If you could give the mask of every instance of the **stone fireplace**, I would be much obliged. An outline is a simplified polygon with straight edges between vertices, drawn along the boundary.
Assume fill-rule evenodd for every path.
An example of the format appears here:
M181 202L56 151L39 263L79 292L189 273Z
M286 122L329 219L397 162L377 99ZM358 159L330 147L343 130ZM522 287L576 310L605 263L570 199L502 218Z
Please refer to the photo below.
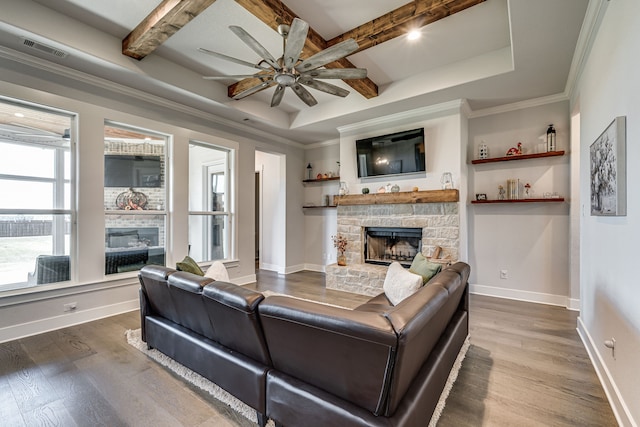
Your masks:
M406 266L409 266L415 255L421 250L422 244L422 228L390 227L364 227L364 262L367 263L381 265L389 265L392 261L397 261Z
M343 267L333 264L326 267L326 288L374 296L382 292L388 263L396 260L408 266L418 250L429 257L437 246L442 248L441 258L456 261L459 255L459 211L458 202L459 196L457 190L436 190L432 191L341 196L337 200L337 232L347 238L347 248L345 252L347 266ZM382 257L388 256L385 262L375 263L366 262L369 245L367 241L367 229L394 228L404 232L410 230L420 230L421 236L412 255L408 253L412 244L408 243L409 237L400 239L391 237L389 242L397 244L401 240L406 240L397 248L382 248L378 246L377 253L382 252Z

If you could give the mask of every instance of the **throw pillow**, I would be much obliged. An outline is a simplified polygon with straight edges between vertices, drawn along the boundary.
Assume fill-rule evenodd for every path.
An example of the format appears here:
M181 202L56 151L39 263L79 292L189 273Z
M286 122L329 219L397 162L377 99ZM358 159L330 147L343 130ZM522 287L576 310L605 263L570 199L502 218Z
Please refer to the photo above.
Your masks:
M229 276L225 266L221 261L214 261L204 274L205 277L209 277L216 281L222 281L229 282Z
M425 284L442 269L442 264L431 262L422 255L422 253L418 253L414 258L410 267L409 270L411 272L422 276L423 284Z
M186 257L180 262L176 263L176 270L188 272L202 276L204 276L204 273L195 260L188 256L184 256Z
M397 262L392 262L389 267L384 281L383 288L386 296L393 305L397 305L403 300L411 295L423 286L423 280L421 276L413 273L403 268L401 264Z

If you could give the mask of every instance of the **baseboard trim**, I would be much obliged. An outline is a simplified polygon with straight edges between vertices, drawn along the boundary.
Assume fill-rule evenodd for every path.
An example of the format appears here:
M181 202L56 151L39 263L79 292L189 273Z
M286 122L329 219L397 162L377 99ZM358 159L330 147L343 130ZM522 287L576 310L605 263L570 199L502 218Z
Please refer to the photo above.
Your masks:
M289 274L297 272L302 271L305 269L305 265L303 264L298 264L300 265L288 266L290 267L285 267L284 272L284 274Z
M620 426L624 426L637 427L638 425L634 420L617 387L596 345L583 322L581 317L578 317L577 326L577 331L581 339L611 406L617 421Z
M320 272L325 273L326 271L326 267L325 265L311 264L304 264L304 270L312 271L316 272Z
M27 337L60 329L132 311L139 310L139 299L132 300L110 305L75 312L10 326L0 329L0 343Z
M571 310L579 310L579 300L575 299L571 299L565 296L518 290L475 284L470 284L470 293L475 294L495 297L523 301L550 305L561 306Z

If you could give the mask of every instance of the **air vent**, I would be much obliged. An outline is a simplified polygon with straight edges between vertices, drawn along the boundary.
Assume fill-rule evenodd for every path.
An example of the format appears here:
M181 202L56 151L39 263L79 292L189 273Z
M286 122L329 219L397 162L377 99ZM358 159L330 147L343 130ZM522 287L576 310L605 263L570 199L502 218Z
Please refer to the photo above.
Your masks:
M59 58L64 58L68 56L68 53L64 51L55 48L26 38L22 38L24 45L28 47L50 55L55 56Z

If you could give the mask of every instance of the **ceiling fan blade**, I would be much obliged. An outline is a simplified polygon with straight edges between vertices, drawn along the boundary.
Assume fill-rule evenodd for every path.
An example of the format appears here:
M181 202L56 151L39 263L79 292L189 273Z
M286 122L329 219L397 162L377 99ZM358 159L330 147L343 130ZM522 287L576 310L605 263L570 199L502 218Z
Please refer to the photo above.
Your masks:
M313 70L306 72L302 73L301 76L314 78L319 79L340 79L344 80L355 79L362 79L367 77L367 70L363 68L345 68L343 69L337 68L333 69L325 69Z
M309 27L308 23L298 18L294 18L288 34L286 38L285 50L284 51L284 66L289 69L293 67L297 63L306 40Z
M271 101L271 107L274 107L279 105L282 100L286 86L281 85L279 84L276 88Z
M264 89L276 83L271 79L270 80L264 81L258 84L239 93L233 97L234 100L238 100Z
M267 67L262 66L258 64L254 64L250 62L239 59L232 57L216 52L203 48L198 48L199 51L213 56L224 60L242 65L253 68L264 70L271 71L271 69Z
M272 67L277 70L280 70L281 68L274 57L254 38L247 32L242 28L238 26L230 26L231 31L235 34L248 46L262 58Z
M298 71L303 72L312 70L346 56L358 49L358 43L353 39L348 39L321 51L301 62L296 68Z
M296 82L291 86L294 91L299 98L309 106L313 106L317 104L317 100L302 86L298 83Z
M331 84L325 82L319 81L309 78L306 79L302 78L298 80L302 84L315 89L334 95L342 97L346 97L350 92L347 90Z
M203 79L208 80L217 80L236 79L255 78L259 78L265 76L265 74L254 74L250 75L238 75L216 76L203 76Z

